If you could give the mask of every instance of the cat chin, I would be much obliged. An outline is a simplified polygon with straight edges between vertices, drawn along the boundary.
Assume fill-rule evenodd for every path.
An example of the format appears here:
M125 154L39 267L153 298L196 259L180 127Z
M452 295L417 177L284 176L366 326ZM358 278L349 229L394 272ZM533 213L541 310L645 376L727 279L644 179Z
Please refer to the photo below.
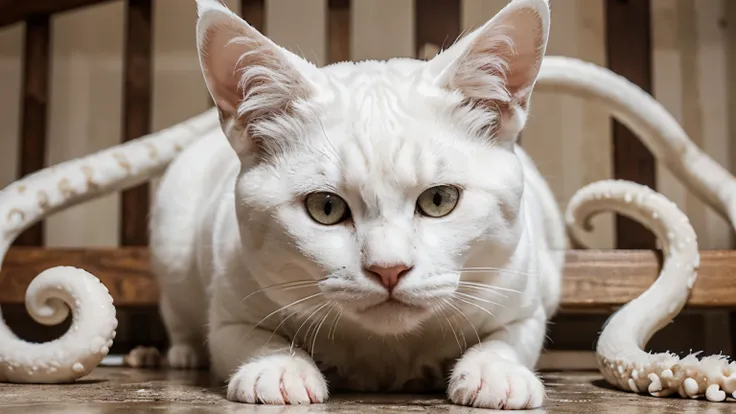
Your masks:
M430 308L412 305L392 300L369 306L360 310L350 309L346 309L348 315L365 329L379 335L395 335L408 333L420 327L421 324L433 314Z

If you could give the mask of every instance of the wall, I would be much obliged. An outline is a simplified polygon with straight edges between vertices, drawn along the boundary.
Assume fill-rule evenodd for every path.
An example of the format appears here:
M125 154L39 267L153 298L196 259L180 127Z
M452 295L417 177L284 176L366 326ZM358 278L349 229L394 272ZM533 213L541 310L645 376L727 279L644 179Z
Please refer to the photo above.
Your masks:
M727 38L736 39L736 2L727 0L652 0L653 32L654 95L675 115L698 145L729 169L736 153L736 77L736 42ZM113 145L120 140L123 28L124 5L118 1L59 15L53 18L52 70L47 162L52 164ZM538 93L534 96L531 120L521 139L552 186L562 206L581 185L611 176L611 141L609 119L596 108L575 98ZM195 9L191 3L178 0L155 0L153 129L159 129L182 120L207 108L207 96L198 67L194 39ZM349 55L351 59L383 58L414 55L413 0L353 0L350 16L351 35ZM327 0L266 0L265 32L276 41L320 64L329 61ZM553 23L548 53L572 56L605 65L604 0L551 0ZM0 29L0 151L0 187L16 179L21 69L22 25ZM119 195L112 195L56 215L46 222L48 246L116 246L118 237ZM686 211L698 233L701 249L731 248L731 228L690 194L665 170L658 168L657 187ZM462 0L462 29L478 26L502 7L507 0ZM594 247L613 247L614 241L611 216L596 219L597 230L589 240ZM238 0L228 0L229 7L238 10Z

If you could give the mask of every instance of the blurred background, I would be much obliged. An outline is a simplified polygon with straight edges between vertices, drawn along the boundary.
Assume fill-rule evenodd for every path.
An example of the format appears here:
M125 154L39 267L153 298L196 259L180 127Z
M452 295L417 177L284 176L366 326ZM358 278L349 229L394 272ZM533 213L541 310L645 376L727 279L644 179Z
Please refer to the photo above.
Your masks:
M24 21L0 27L0 188L34 167L21 165L22 103L28 99L42 101L46 112L45 141L26 141L26 152L36 151L35 165L50 165L106 148L146 132L159 130L206 110L211 104L199 70L194 33L196 14L194 0L75 1L79 3L100 3L50 16L50 21L36 21L38 31L27 33ZM718 162L733 172L736 167L736 0L551 0L552 22L548 54L572 56L614 69L653 94L684 127L694 142ZM508 0L226 0L227 5L280 44L321 65L343 60L382 59L401 56L427 58L451 43L461 32L481 25L505 5ZM701 249L733 249L733 231L727 222L708 209L653 160L647 150L597 108L573 97L534 93L530 121L521 141L550 183L562 208L577 189L590 182L615 176L649 184L677 203L688 215L697 233ZM121 194L114 194L53 216L42 225L42 244L51 247L112 247L144 240L146 236L123 235ZM729 315L723 311L697 315L685 313L667 335L681 347L730 352ZM595 219L596 230L588 241L591 248L652 248L655 244L643 230L609 215ZM592 340L608 315L563 316L551 330L557 348L592 349ZM40 96L24 95L24 52L30 33L48 37L48 86ZM128 110L124 110L125 82L141 83L129 100ZM152 327L153 340L161 339L160 327Z

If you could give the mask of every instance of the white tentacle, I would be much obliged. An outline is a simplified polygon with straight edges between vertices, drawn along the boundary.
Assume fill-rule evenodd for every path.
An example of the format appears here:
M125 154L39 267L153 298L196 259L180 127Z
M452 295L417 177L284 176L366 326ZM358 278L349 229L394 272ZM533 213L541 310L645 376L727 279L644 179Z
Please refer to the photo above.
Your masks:
M105 150L47 168L16 181L0 192L0 259L4 258L11 243L21 232L49 215L83 202L142 183L161 173L182 149L207 133L218 130L220 126L216 111L212 109L169 128ZM96 277L80 269L61 266L44 271L33 280L26 293L26 308L34 319L44 324L57 324L67 318L70 308L74 318L70 330L57 340L40 344L32 344L16 338L0 317L0 381L46 383L70 382L87 375L107 353L114 339L117 322L111 296Z
M736 397L736 366L721 355L711 356L700 359L694 354L681 359L669 353L651 354L642 351L650 337L676 316L685 304L695 278L699 257L694 233L685 215L663 196L636 184L617 181L602 181L584 188L575 195L568 207L567 218L573 238L577 238L591 215L604 210L614 210L640 221L651 229L661 240L666 258L660 277L646 292L614 315L604 328L597 347L600 369L607 381L621 389L661 396L677 393L683 397L703 396L712 401L724 401L727 393ZM736 227L736 180L729 172L700 150L689 138L683 129L658 101L625 78L597 65L572 58L554 56L545 58L536 89L576 95L602 105L637 135L655 156L661 162L694 192Z
M628 80L603 67L573 58L557 56L547 56L544 60L535 90L570 94L588 99L592 103L602 104L620 121L633 131L655 156L657 160L665 165L671 172L717 212L730 221L736 229L736 179L724 168L697 147L670 113L650 95Z
M647 392L654 396L666 396L677 393L684 397L704 396L712 401L724 401L727 395L736 392L736 363L730 363L721 355L710 356L699 360L695 353L682 359L671 353L648 353L643 350L652 335L668 324L682 309L696 280L699 258L696 235L686 215L664 196L642 185L620 180L604 180L588 185L577 192L569 203L565 218L572 237L579 238L582 232L592 230L589 224L592 216L605 211L614 211L638 221L651 230L661 242L664 255L664 263L659 277L644 293L623 307L610 318L599 337L596 351L600 370L609 383L622 389L637 392Z

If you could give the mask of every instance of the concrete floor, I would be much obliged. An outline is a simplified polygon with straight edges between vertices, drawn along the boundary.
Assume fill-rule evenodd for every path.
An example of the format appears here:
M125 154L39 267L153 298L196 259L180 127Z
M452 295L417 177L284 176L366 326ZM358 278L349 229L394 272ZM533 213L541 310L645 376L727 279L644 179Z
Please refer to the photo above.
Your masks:
M388 395L384 394L334 395L327 404L287 407L279 406L247 405L228 402L224 397L224 387L211 384L207 372L191 372L101 367L74 385L34 385L0 384L0 414L68 413L73 414L144 413L153 412L188 413L396 413L477 413L491 411L465 408L448 404L443 395ZM662 399L631 394L609 388L596 371L588 372L548 372L543 374L549 397L544 408L533 412L564 413L705 413L736 413L736 402L714 403L676 398Z

